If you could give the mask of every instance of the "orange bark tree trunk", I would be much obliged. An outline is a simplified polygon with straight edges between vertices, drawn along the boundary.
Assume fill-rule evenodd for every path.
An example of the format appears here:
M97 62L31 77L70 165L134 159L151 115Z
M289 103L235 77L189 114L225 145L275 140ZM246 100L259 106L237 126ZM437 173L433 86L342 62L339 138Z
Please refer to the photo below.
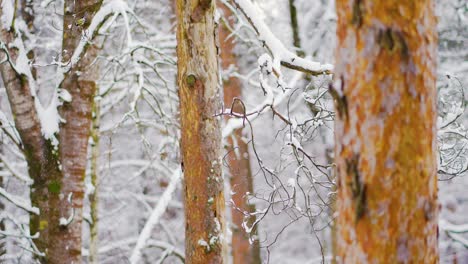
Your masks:
M243 140L242 129L234 130L227 140L227 158L229 166L230 178L230 183L232 191L232 199L235 206L231 209L233 227L232 242L232 246L233 264L240 264L248 263L250 264L261 263L260 247L257 239L251 244L249 240L249 236L242 228L244 217L243 212L255 213L255 205L249 203L246 193L253 193L253 183L248 144ZM223 80L224 94L224 103L226 107L232 107L232 110L237 113L243 113L245 109L239 101L235 100L236 98L240 99L242 92L242 85L239 79L231 76L229 79ZM221 62L221 66L224 70L228 70L231 66L236 66L235 45L228 37L230 33L226 25L221 23L219 33L221 50L220 54ZM224 5L220 4L219 6L224 13L226 19L226 23L230 23L229 18L232 12ZM255 216L249 217L249 226L255 222ZM256 230L251 231L256 233Z
M336 55L337 60L332 93L335 98L337 118L335 126L336 140L336 162L338 170L337 225L337 263L438 263L438 238L437 219L438 215L436 161L436 53L437 49L436 20L434 13L434 4L433 0L407 1L377 1L357 0L351 1L337 0L338 23L337 28L338 45Z
M214 20L215 0L177 0L176 7L178 21L177 34L178 77L177 82L179 87L180 107L182 165L184 173L184 198L186 229L185 235L186 263L198 263L203 264L224 262L225 254L224 218L225 204L223 191L224 187L221 164L221 144L220 117L215 117L221 108L221 102L218 78L218 69L216 40L216 29Z

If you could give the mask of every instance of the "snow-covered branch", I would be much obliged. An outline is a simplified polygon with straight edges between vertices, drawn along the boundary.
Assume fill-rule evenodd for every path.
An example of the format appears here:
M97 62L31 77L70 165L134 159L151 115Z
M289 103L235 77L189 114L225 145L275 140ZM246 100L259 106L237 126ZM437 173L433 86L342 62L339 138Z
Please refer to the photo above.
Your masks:
M58 62L59 67L57 68L56 87L52 96L52 99L48 107L43 109L38 99L35 100L38 114L41 122L41 128L46 139L51 139L54 145L58 144L55 134L59 131L59 124L62 120L58 112L58 108L62 103L64 101L70 101L73 99L69 93L60 87L65 78L65 75L79 62L81 57L84 55L86 48L89 43L98 33L101 27L111 15L116 16L120 14L127 20L127 13L132 13L132 11L124 1L120 0L113 0L103 5L94 16L88 28L83 30L81 38L71 57L70 61L64 63Z
M28 176L23 174L15 169L10 163L4 155L0 154L0 162L2 162L4 166L4 168L10 172L10 174L18 179L28 185L32 185L33 184L33 180Z
M21 242L17 241L20 247L29 252L35 255L40 256L46 255L38 249L33 240L39 237L39 233L31 234L29 228L26 227L24 222L19 221L18 217L10 214L4 211L5 212L0 212L0 221L4 222L6 220L10 221L14 226L19 231L14 233L10 232L7 234L3 233L2 235L5 235L11 237L15 237L21 239L27 240L27 245L21 245ZM3 255L2 260L6 259Z
M15 7L14 9L15 1L11 0L4 0L0 2L1 4L2 11L1 12L1 16L0 18L2 23L1 23L3 28L7 30L10 30L11 26L12 26L15 13Z
M171 254L172 254L177 257L183 262L185 260L185 256L184 252L173 245L169 243L162 241L151 239L149 239L146 244L147 247L153 247L165 250L169 250ZM133 244L137 243L137 238L129 238L127 239L120 240L118 241L113 243L109 243L99 248L99 254L105 254L116 249L126 248Z
M443 230L447 232L454 233L468 233L468 224L457 225L449 223L449 222L443 219L442 218L439 222L439 227Z
M439 228L447 233L447 235L455 241L459 243L468 248L468 239L459 234L465 233L468 233L468 224L459 225L455 225L448 222L443 219L439 221Z
M263 43L264 46L269 50L272 57L273 65L273 70L278 77L282 76L280 67L281 65L288 68L314 75L331 74L333 70L333 65L329 64L323 64L302 58L297 55L286 48L282 42L277 38L263 20L260 15L263 12L258 8L249 0L232 0L245 16L255 30L259 38Z
M158 223L160 218L165 211L170 201L180 179L182 174L180 167L174 173L171 178L171 180L160 200L154 209L151 215L140 234L138 240L134 249L131 256L130 261L133 264L137 264L141 257L141 252L147 245L147 243L151 235L151 232L156 224Z
M14 127L14 123L10 122L6 116L1 110L0 113L0 126L3 131L12 141L16 146L20 146L21 144L21 139L19 134L15 126Z

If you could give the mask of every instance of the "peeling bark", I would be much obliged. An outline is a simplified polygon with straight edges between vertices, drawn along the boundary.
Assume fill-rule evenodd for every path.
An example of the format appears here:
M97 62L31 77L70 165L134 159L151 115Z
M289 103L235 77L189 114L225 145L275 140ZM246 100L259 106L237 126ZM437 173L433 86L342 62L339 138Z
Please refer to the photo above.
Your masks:
M255 212L255 205L249 203L246 193L253 193L253 183L248 144L244 141L242 133L242 128L234 131L227 141L228 145L226 149L228 153L227 158L229 166L230 178L230 182L232 193L232 199L236 207L231 209L233 228L232 233L232 248L233 264L240 264L248 263L252 264L261 263L261 259L259 242L257 239L251 244L249 240L249 235L254 236L257 230L253 230L251 234L247 234L242 227L244 220L244 214L241 212L247 212L251 213ZM235 54L235 44L228 37L230 33L227 27L223 24L219 29L221 67L226 70L238 63ZM224 91L224 103L226 107L232 107L232 110L237 113L245 113L243 106L236 99L241 97L242 91L242 84L238 78L232 77L223 81ZM225 6L220 4L219 6L225 14L227 24L231 11ZM249 218L249 226L251 226L255 220L255 215Z
M185 243L186 247L186 263L224 263L225 254L224 217L225 204L223 190L223 181L221 163L221 142L220 121L216 114L221 108L221 102L218 78L217 48L215 43L216 35L216 28L214 20L214 14L215 2L211 0L177 0L176 6L178 22L177 38L178 74L177 80L179 88L181 119L181 139L182 165L184 172L184 196L186 231Z
M337 263L438 263L436 150L436 55L437 47L436 24L433 0L413 1L374 1L360 0L348 1L338 0L337 5L338 20L337 33L338 40L336 69L333 91L337 112L335 128L336 146L336 163L338 168L337 227Z

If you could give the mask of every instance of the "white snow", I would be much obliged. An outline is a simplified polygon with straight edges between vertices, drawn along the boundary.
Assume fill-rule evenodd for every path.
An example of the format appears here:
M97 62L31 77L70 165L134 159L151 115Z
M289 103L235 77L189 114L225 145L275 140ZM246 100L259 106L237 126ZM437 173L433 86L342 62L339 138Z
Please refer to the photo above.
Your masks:
M268 105L273 105L273 107L277 107L279 105L291 95L293 89L288 89L284 92L281 92L274 95L273 93L267 93L267 95L263 102L259 104L253 109L248 112L251 113L258 113L253 115L249 115L248 119L252 122L264 113L270 110L271 108L265 106ZM247 123L241 118L230 118L228 122L224 126L222 133L222 137L227 138L234 131L243 127ZM292 88L297 81L303 77L303 72L297 72L294 76L290 81L290 82L287 86ZM230 113L229 112L224 113Z
M243 12L257 32L259 38L269 50L273 58L272 66L276 74L281 78L281 64L284 63L292 65L296 68L300 68L306 71L316 73L333 71L333 65L329 64L323 64L305 59L298 56L294 53L288 50L278 38L273 33L263 20L262 17L263 12L249 0L233 0Z
M179 181L182 176L181 168L178 168L173 174L170 182L153 211L151 215L140 234L136 245L132 252L130 259L130 263L137 264L141 258L141 252L146 246L148 241L151 236L151 232L156 225L158 224L159 220L164 213L171 199Z
M468 224L464 224L458 225L452 224L447 221L443 219L442 218L439 222L439 227L443 230L453 233L468 233Z
M287 182L287 185L290 187L295 187L296 185L296 180L293 178L289 178Z
M34 181L28 176L20 172L12 166L8 160L4 155L0 154L0 160L1 162L4 166L11 174L11 175L15 177L26 184L27 185L32 185Z
M60 99L65 102L70 102L72 101L72 97L70 93L67 90L63 89L59 89L59 90L58 94Z

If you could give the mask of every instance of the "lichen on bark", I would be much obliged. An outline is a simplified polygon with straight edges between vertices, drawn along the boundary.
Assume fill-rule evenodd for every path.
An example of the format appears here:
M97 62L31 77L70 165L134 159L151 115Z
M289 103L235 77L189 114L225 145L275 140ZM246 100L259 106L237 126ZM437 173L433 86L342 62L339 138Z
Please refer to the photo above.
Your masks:
M214 11L215 5L214 1L182 0L177 0L176 5L178 22L177 39L178 72L177 83L179 87L181 132L181 147L184 176L185 233L186 263L225 263L226 252L224 230L224 216L225 204L223 190L223 180L221 168L221 143L220 120L216 115L221 110L221 101L218 80L218 68Z
M358 0L352 1L338 0L337 5L338 23L337 30L338 44L336 58L335 82L341 84L339 97L335 96L338 114L335 126L336 150L336 163L338 168L337 227L337 263L438 263L437 231L436 122L436 96L435 79L437 40L433 0L411 1L374 1ZM346 115L343 110L343 102L339 99L346 98Z

